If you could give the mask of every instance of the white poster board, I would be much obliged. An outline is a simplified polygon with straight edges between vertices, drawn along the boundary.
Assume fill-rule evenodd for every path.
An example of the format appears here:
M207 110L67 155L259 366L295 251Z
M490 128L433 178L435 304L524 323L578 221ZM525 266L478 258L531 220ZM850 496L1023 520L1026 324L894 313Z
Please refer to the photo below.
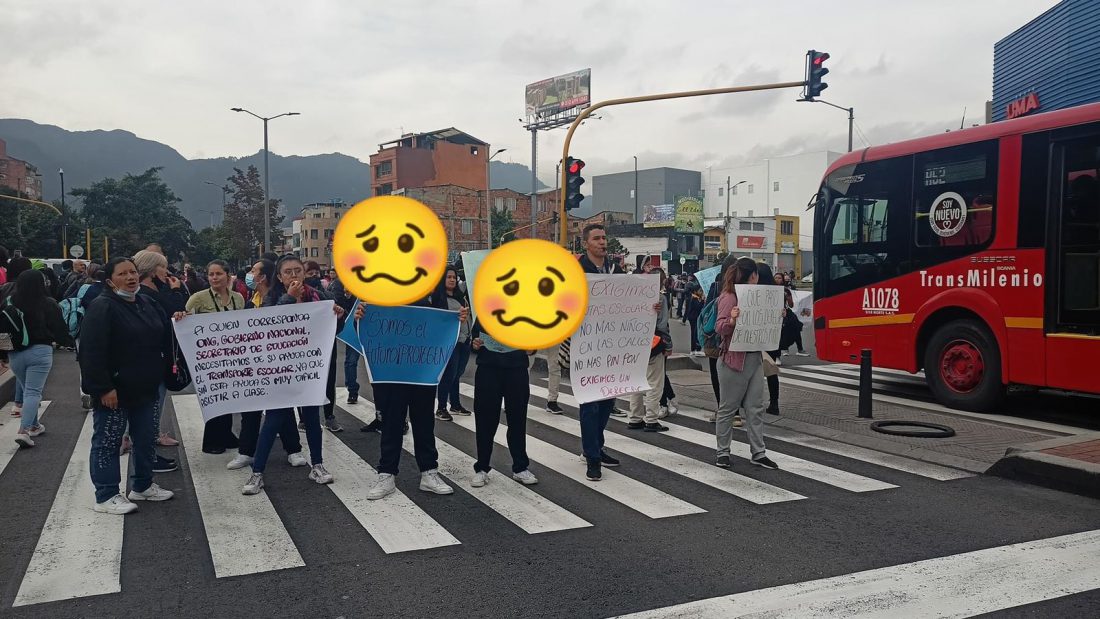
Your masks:
M792 291L792 299L794 303L794 310L795 314L804 325L810 325L813 321L813 299L811 291Z
M233 413L304 406L318 406L327 403L325 392L336 328L333 300L235 311L191 315L173 324L176 337L191 373L204 420Z
M646 373L657 317L652 306L659 300L660 280L659 274L641 275L624 275L588 274L589 299L585 320L571 338L570 355L570 380L575 397L580 404L609 399L649 389Z
M473 288L477 272L481 264L491 251L489 250L474 250L461 253L461 258L463 265L463 274L467 289L467 298L471 300L474 298ZM468 309L469 313L469 325L473 325L476 319L476 313L473 303L471 302Z
M779 348L785 302L785 295L783 286L764 285L736 284L736 293L740 314L737 320L729 350L734 351L773 351Z

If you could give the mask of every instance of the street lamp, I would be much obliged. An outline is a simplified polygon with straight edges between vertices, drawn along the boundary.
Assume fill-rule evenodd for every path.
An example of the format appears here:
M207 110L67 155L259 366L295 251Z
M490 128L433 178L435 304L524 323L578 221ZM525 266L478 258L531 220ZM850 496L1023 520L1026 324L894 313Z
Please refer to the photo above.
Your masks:
M268 139L268 121L284 116L292 116L301 114L297 112L288 112L270 117L262 117L246 109L237 107L230 110L236 112L245 112L259 119L263 122L264 132L264 195L263 206L264 210L263 214L264 220L264 236L262 248L263 252L270 251L270 239L271 235L270 226L271 219L270 214L269 172L268 161L269 156Z
M732 188L747 182L746 180L742 180L735 183L731 185L731 177L727 175L727 180L726 195L727 199L726 220L728 225L730 214L730 197Z
M222 216L224 219L224 214L226 207L226 195L232 191L229 188L218 184L208 180L203 180L204 184L207 184L217 188L221 191L222 195ZM212 219L211 228L214 225Z
M639 200L638 189L639 191L638 182L638 159L636 155L634 157L634 199L635 213L634 223L638 223L639 219Z
M65 198L64 172L63 168L59 168L59 172L61 188L62 214L62 234L63 258L68 259L67 227L67 210Z
M849 123L848 132L848 152L853 151L853 136L854 114L854 108L850 107L846 108L820 99L813 99L812 102L820 102L835 108L843 110L848 112L848 119Z
M487 228L487 247L492 250L492 233L491 229L492 215L491 196L490 192L491 188L491 170L490 162L499 154L506 151L506 148L502 148L488 156L487 160L486 179L486 198L487 214L486 218Z

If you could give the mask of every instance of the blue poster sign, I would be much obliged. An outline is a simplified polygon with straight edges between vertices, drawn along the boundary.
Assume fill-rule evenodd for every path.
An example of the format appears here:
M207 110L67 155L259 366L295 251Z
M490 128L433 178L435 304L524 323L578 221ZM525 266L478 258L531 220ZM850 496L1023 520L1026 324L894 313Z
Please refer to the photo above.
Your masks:
M362 352L370 383L398 383L420 385L437 385L457 342L460 325L457 312L432 308L403 306L389 307L366 305L362 320L349 319L338 337L346 343L357 340L357 348Z
M708 293L711 285L720 273L721 267L720 265L698 271L694 275L699 282L705 297Z

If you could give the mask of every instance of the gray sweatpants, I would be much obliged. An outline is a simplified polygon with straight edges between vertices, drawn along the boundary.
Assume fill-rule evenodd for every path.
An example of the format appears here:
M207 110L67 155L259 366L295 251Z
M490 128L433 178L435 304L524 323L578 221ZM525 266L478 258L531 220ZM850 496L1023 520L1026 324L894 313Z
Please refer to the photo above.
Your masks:
M756 458L765 454L763 414L765 410L764 396L765 390L765 382L762 369L761 353L751 352L746 355L744 369L739 372L728 367L723 360L719 359L717 364L720 393L720 401L716 417L717 456L730 455L730 447L733 431L733 418L739 409L744 409L744 424L749 440L751 457Z

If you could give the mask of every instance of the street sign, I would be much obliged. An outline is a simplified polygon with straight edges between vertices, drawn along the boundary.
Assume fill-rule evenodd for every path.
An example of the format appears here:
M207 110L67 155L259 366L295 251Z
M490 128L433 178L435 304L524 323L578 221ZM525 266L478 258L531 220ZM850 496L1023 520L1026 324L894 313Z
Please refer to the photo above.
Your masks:
M686 258L682 256L679 258L679 262L682 266L683 265L686 263Z
M69 254L74 258L81 258L84 253L84 248L79 245L74 245L69 248Z
M661 259L664 261L670 261L672 258L672 252L670 251L662 251L661 254Z

